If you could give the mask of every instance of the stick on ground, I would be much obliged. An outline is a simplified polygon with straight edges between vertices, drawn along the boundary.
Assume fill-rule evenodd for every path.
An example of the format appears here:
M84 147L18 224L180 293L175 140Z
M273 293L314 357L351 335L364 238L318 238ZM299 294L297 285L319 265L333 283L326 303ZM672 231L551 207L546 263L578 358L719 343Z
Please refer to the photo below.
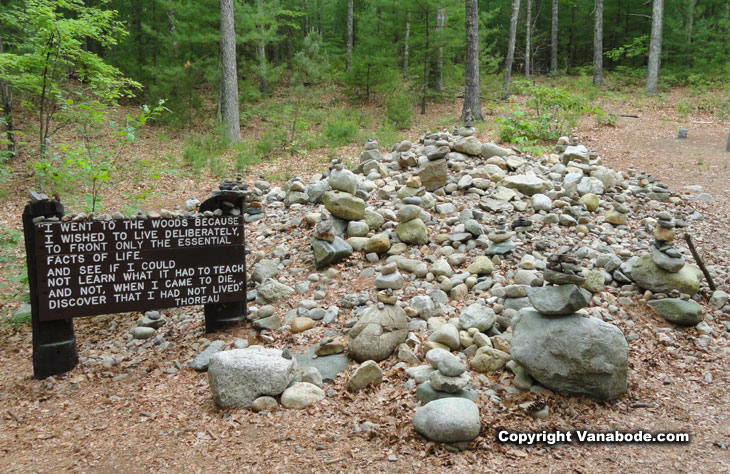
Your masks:
M716 287L712 278L708 270L705 265L703 260L697 251L691 237L690 233L685 233L684 237L693 256L696 262L702 271L704 275L708 282L709 286L712 291L716 291Z

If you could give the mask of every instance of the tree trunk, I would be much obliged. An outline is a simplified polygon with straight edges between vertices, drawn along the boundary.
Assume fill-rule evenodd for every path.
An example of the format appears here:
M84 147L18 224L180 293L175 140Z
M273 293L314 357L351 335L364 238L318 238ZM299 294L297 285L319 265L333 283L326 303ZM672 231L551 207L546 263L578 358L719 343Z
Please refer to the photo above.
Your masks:
M465 0L465 24L466 46L465 79L465 95L461 118L464 119L470 112L474 120L483 120L480 95L479 55L478 21L479 17L477 0Z
M259 89L262 94L266 93L268 89L267 72L267 65L265 49L265 42L263 24L260 24L256 26L259 37L256 46L256 53L259 63L259 77L260 85ZM260 23L263 21L263 0L257 0L257 15Z
M408 80L409 72L408 73L409 63L409 49L410 27L410 22L411 16L410 11L407 16L404 44L403 66L402 75L404 80Z
M429 52L430 48L429 35L429 27L430 23L429 18L429 13L427 9L424 14L425 16L425 35L424 62L423 82L421 106L421 113L422 115L426 114L426 108L427 90L429 71Z
M171 45L171 51L174 57L176 57L178 52L178 41L176 33L176 21L174 11L173 9L168 9L166 13L168 22L168 31L170 35L172 40Z
M552 7L551 30L551 62L550 71L552 74L556 74L558 69L558 12L558 0L552 0Z
M513 0L513 6L510 27L508 49L505 64L505 70L503 86L505 93L509 93L510 81L511 83L512 66L514 58L514 54L516 39L516 34L520 5L520 0Z
M346 41L347 47L346 72L350 70L353 52L353 20L354 0L348 0L347 19L347 37Z
M445 9L441 6L437 11L434 23L434 30L436 38L439 43L434 74L434 89L438 92L443 92L443 76L442 72L443 66L443 54L444 50L441 39L438 36L445 25Z
M439 34L445 25L446 19L446 15L445 8L440 7L437 11L434 28L439 44L436 63L435 78L435 90L442 93L444 89L443 84L443 64L444 48L442 39L438 37Z
M568 67L570 71L574 67L575 51L575 34L576 24L577 4L577 0L574 0L572 4L571 15L571 24L569 36L569 58Z
M663 0L653 0L652 26L651 30L647 78L646 89L646 93L654 94L657 92L658 80L661 56L662 31L663 23L663 10L664 4Z
M525 77L530 79L531 75L531 51L532 47L531 43L532 37L532 0L527 0L526 5L526 28L525 71Z
M7 148L12 157L15 157L17 152L17 143L14 128L12 104L12 93L4 79L0 78L0 100L1 98L5 123L6 135L8 142ZM2 40L0 37L0 53L1 55L4 51Z
M594 39L593 76L593 84L600 87L603 83L603 0L595 0L595 6Z
M221 20L221 32L220 51L222 71L222 92L221 96L222 106L222 117L227 138L234 143L241 142L239 107L236 58L236 46L234 22L234 9L233 0L220 0Z
M687 60L691 62L691 48L693 28L694 18L694 13L696 2L696 0L688 0L688 6L686 22L685 29L686 38L685 49L685 53L687 56Z
M317 31L321 36L322 34L322 23L321 19L322 5L321 0L317 0L317 17L316 15L317 21Z

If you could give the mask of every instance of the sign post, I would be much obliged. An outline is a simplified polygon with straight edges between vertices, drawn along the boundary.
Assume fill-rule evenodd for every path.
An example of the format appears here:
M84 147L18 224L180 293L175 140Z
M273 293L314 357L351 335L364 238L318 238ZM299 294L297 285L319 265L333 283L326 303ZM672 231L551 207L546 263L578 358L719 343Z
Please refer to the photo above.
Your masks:
M246 274L244 222L242 212L245 192L216 190L213 197L204 202L199 213L179 217L93 220L65 219L63 206L57 200L35 199L27 205L23 217L32 312L34 376L38 379L71 370L78 361L72 318L92 315L151 310L192 305L204 305L206 333L236 325L246 318Z
M35 226L33 220L39 217L50 218L62 218L64 214L63 204L55 200L44 199L35 201L27 204L22 216L25 240L27 260L27 273L30 292L34 378L42 379L55 374L66 372L74 368L78 362L76 343L72 319L60 319L48 321L41 321L39 313L40 304L39 299L36 253Z

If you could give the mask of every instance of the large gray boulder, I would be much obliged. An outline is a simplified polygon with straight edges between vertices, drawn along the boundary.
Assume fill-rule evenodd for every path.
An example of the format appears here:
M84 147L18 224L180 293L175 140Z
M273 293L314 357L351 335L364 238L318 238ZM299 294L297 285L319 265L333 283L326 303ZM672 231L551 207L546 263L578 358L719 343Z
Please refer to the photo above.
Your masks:
M237 406L246 408L250 407L256 398L263 395L277 396L282 393L295 378L297 371L297 364L295 360L283 358L281 350L256 347L258 348L237 349L219 352L211 357L208 369L208 379L215 403L220 407Z
M528 196L544 193L552 188L550 183L539 178L533 174L529 173L524 175L514 175L505 177L501 182L503 186L516 190Z
M614 399L627 391L628 345L623 334L617 327L595 318L576 314L556 318L543 315L532 309L524 309L513 319L513 336L511 348L511 357L518 363L527 369L531 376L543 385L557 392L562 392L586 395L602 399Z
M470 400L463 398L445 398L432 401L421 407L416 409L413 421L416 431L428 439L439 442L457 442L470 441L478 436L481 428L479 410L476 404Z
M405 342L408 334L408 321L404 311L400 306L379 304L368 307L349 333L349 343L348 347L350 355L355 359L361 362L369 360L380 361L390 356L401 343Z
M631 277L640 287L651 291L655 293L669 293L674 289L686 294L693 295L699 290L699 275L701 275L701 270L693 265L686 264L680 271L675 273L666 271L658 266L652 259L651 254L647 253L639 258L633 265L631 269Z

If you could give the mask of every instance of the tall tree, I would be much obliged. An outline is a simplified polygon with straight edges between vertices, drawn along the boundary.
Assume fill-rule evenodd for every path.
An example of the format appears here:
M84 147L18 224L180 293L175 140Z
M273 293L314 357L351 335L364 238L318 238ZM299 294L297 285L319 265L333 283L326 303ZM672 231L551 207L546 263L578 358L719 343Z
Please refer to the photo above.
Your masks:
M576 18L577 12L577 0L572 0L571 17L571 22L569 34L569 40L568 45L569 55L568 68L572 69L575 63L575 53L576 49L575 42Z
M233 0L220 0L220 20L221 24L220 51L220 60L222 72L221 89L221 109L222 121L225 126L225 135L232 143L242 142L240 125L237 69L236 60L236 42L234 22L234 9Z
M6 129L5 133L7 142L7 149L10 156L13 157L17 154L17 140L16 140L13 117L13 101L12 92L9 87L5 78L0 77L0 106L2 107L4 118L4 125ZM4 54L2 39L0 36L0 55Z
M603 0L595 0L595 5L594 12L595 16L594 27L594 43L593 47L594 51L593 58L593 84L600 87L603 83Z
M662 36L663 24L663 14L664 4L663 0L653 0L652 19L652 23L650 41L647 79L646 86L647 93L654 94L657 92L659 69L660 69Z
M443 63L444 51L443 42L439 42L434 74L434 89L438 92L443 92ZM438 37L445 24L446 18L446 13L445 8L441 7L437 9L434 25L435 36Z
M504 92L508 94L511 81L512 69L516 39L517 24L518 22L520 6L520 0L512 0L512 14L511 18L507 54L505 62L505 69L503 86Z
M483 116L481 106L479 68L479 42L478 27L479 23L478 0L465 0L465 27L466 49L465 80L465 95L461 117L465 119L469 111L475 120L483 120Z
M525 78L531 78L532 46L532 0L526 0L526 32L525 39L526 37L525 60Z
M558 65L558 7L558 0L552 0L551 30L551 53L550 72L553 74L557 73Z
M688 0L686 20L685 28L686 36L686 42L685 53L688 54L691 52L692 35L694 22L694 13L696 2L696 0Z
M409 75L408 71L409 63L409 53L410 27L411 13L408 11L405 31L404 44L403 61L402 74L403 80L408 80Z
M263 0L258 0L256 5L257 9L258 24L256 26L259 37L256 43L256 53L259 63L259 89L261 93L266 93L268 88L267 67L265 48L265 43L264 26L262 20L264 15L263 8Z
M354 0L348 0L347 9L347 33L346 44L347 50L346 67L346 71L349 71L351 66L353 50L353 21Z

